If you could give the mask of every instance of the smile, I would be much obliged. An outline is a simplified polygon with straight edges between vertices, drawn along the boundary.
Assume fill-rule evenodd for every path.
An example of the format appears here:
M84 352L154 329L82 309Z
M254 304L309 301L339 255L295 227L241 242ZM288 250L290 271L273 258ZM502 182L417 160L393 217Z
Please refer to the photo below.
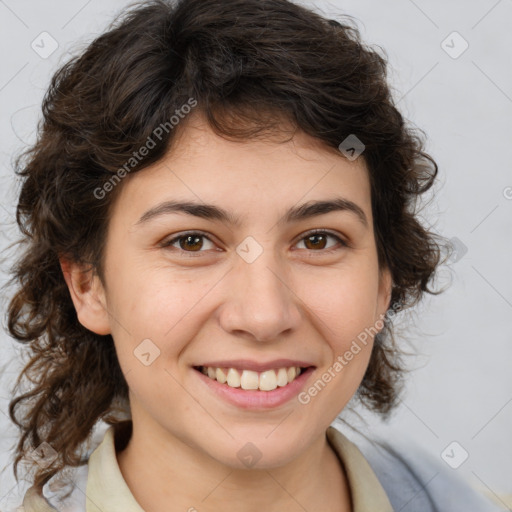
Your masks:
M239 388L247 390L272 391L279 387L285 387L296 379L307 368L295 367L284 367L271 369L261 372L246 369L240 370L233 368L225 368L201 366L194 368L211 379L228 386L232 388Z

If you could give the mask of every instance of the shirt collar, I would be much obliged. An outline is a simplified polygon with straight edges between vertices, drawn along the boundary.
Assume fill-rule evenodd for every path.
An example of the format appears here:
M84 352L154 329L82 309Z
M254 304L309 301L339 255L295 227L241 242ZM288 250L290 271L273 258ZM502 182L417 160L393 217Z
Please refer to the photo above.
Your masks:
M393 512L393 508L385 491L371 467L357 446L338 430L330 425L326 433L328 441L333 448L344 467L348 480L352 498L353 512L365 512L371 510L377 510L380 512Z

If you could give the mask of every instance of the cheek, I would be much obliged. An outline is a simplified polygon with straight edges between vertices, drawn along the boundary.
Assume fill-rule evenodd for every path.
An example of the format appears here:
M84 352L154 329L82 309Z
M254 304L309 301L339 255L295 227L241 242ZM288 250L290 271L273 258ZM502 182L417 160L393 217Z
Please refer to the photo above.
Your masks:
M150 340L157 347L152 350L171 357L180 352L206 319L199 319L202 309L201 302L217 281L212 276L200 278L189 273L179 273L169 269L155 268L136 268L128 273L129 266L123 266L119 261L119 266L111 276L110 282L112 291L109 295L109 308L115 317L111 323L112 330L119 356L129 367L133 362L134 351L145 340ZM145 342L150 348L152 344Z
M317 329L325 343L324 348L328 348L323 366L309 385L299 397L299 401L313 417L327 417L332 422L356 392L363 378L371 356L374 332L372 328L375 324L375 307L378 288L375 283L373 270L369 268L364 272L340 272L336 278L318 281L322 285L316 286L310 281L307 306L314 313L313 318Z
M376 281L377 275L372 267L357 269L342 268L337 272L331 272L328 277L318 275L314 278L303 280L302 289L299 296L304 298L304 302L309 310L313 311L316 324L336 353L344 352L354 339L374 325L378 288Z
M205 293L205 287L188 277L177 278L168 272L158 272L158 280L154 273L146 271L135 272L128 280L126 275L119 273L116 282L112 279L114 294L110 295L112 309L116 311L116 320L111 323L113 337L119 362L130 390L146 407L153 408L152 414L156 417L162 413L160 404L181 408L188 406L177 380L181 380L176 362L189 341L193 339L201 325L197 320L200 300Z

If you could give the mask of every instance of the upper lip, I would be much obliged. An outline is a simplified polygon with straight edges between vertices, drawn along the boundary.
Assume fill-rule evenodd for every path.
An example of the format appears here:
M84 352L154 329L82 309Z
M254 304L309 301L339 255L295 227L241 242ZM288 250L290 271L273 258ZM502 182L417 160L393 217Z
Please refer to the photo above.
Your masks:
M299 367L304 368L314 366L311 363L304 361L288 359L278 359L267 362L260 362L244 359L239 359L235 360L226 360L206 362L200 365L194 365L198 366L220 368L233 368L239 370L249 370L257 372L262 372L273 369L287 367Z

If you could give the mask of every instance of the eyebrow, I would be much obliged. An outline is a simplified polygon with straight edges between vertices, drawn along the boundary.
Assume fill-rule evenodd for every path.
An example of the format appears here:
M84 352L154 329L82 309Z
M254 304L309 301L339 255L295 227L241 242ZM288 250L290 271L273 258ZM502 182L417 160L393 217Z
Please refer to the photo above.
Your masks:
M157 217L164 215L176 213L182 213L204 219L211 220L220 221L233 226L241 226L241 219L232 213L212 204L197 203L190 201L176 201L170 200L159 204L145 212L136 223L136 225L143 224ZM285 214L283 218L278 221L278 224L297 222L335 211L344 211L354 214L364 227L368 228L368 220L362 208L352 201L341 197L328 200L324 200L312 201L296 206L291 207Z

